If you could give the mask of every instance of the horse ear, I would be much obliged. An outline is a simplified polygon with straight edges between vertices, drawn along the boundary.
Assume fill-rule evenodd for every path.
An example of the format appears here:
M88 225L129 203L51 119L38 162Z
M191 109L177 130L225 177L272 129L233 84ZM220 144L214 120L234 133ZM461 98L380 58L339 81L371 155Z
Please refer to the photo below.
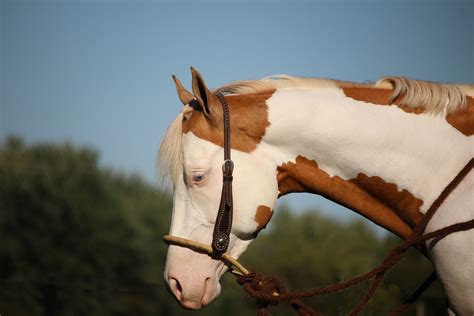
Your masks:
M179 79L174 75L172 75L172 77L175 83L178 95L179 98L183 105L189 104L194 98L193 94L184 88L184 87Z
M194 96L199 104L201 105L203 113L209 118L213 113L212 108L218 100L207 87L204 80L199 72L191 66L192 78L192 85Z

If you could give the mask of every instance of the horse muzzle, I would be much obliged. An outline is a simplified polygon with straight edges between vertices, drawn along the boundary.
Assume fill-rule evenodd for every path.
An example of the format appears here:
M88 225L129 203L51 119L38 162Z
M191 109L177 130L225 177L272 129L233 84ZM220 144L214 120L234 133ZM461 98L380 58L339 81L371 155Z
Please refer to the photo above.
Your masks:
M221 262L214 260L207 255L195 252L191 250L170 245L164 277L171 291L183 308L190 309L198 309L209 304L220 294L221 288L219 280L223 266Z

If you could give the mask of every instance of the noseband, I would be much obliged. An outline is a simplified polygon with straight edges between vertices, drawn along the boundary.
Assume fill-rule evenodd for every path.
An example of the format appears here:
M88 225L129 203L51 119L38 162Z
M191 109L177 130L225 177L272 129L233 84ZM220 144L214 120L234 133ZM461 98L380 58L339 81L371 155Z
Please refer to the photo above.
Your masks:
M217 215L213 232L212 248L217 254L221 254L225 252L229 246L233 215L233 206L232 185L234 164L231 158L230 129L230 117L227 103L223 95L219 93L217 96L223 108L223 118L224 124L223 128L224 136L224 161L222 166L223 178L223 183L220 203Z

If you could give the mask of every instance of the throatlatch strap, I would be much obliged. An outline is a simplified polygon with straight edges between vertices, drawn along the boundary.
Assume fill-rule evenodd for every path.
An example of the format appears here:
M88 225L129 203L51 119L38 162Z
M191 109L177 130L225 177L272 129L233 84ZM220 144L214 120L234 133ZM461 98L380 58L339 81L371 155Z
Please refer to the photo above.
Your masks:
M217 215L213 233L212 248L218 254L224 253L229 246L233 215L233 203L232 190L233 170L234 166L231 157L230 132L230 118L228 106L224 97L222 94L216 94L222 104L224 125L224 161L222 166L223 178L223 184L219 209Z

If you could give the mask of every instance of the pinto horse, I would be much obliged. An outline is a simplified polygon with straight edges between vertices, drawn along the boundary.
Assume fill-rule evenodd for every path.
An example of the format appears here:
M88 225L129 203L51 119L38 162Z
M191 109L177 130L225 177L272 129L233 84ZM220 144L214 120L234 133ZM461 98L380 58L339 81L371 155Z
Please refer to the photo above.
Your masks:
M402 238L407 237L442 191L474 155L474 85L441 84L398 77L386 77L373 84L363 84L332 80L292 77L284 75L249 81L235 82L210 91L199 72L192 68L192 92L186 90L178 79L173 76L183 109L169 128L160 146L159 163L161 170L173 179L174 205L170 234L210 245L221 195L223 144L223 109L216 94L224 95L230 114L231 152L235 166L233 187L234 213L228 253L235 258L239 257L271 219L276 198L295 192L309 192L320 195L351 209ZM470 230L450 235L435 243L426 242L427 252L446 291L450 314L474 315L474 231ZM221 290L219 280L227 269L225 264L204 254L173 245L169 247L164 277L172 292L183 307L195 310L208 304L218 296ZM426 232L474 218L474 173L470 172L442 204L428 225Z

